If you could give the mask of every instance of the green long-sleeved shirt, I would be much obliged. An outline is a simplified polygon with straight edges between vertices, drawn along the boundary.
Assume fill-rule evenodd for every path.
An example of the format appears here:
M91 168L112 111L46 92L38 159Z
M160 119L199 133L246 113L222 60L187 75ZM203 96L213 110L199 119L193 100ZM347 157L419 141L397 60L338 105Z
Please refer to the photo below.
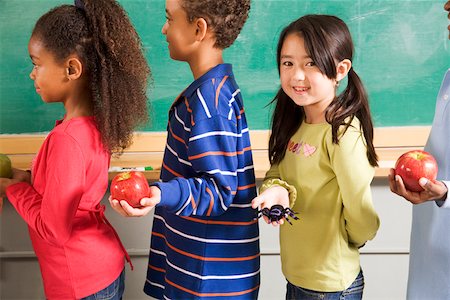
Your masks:
M338 145L332 143L331 125L327 123L319 124L308 124L304 122L291 139L284 159L277 165L272 165L266 176L261 192L273 184L278 184L276 179L281 179L296 189L297 197L292 209L298 213L300 218L291 225L286 223L280 227L281 260L283 272L288 281L297 286L308 289L327 292L344 290L353 282L360 270L359 253L358 248L368 240L373 239L379 227L379 219L373 207L370 186L375 171L367 159L364 137L358 120L354 118L352 124L340 139Z

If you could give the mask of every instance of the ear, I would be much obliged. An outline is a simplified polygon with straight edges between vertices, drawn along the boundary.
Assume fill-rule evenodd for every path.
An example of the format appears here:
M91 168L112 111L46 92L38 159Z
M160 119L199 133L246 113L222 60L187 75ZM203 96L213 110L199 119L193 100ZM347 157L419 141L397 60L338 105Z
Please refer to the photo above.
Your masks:
M339 62L337 66L337 70L336 81L338 82L345 78L350 70L352 66L352 62L348 59L345 59L340 62Z
M198 18L193 22L195 22L196 28L196 40L198 41L202 41L205 37L207 33L208 29L208 24L204 18Z
M66 77L70 80L75 80L81 77L81 76L83 72L83 66L81 62L78 57L69 57L66 62Z

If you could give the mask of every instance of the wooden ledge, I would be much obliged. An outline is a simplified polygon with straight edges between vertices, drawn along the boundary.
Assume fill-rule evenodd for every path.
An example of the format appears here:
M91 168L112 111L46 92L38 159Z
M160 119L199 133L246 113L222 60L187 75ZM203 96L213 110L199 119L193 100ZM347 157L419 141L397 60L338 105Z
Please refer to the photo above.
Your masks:
M387 176L389 168L393 167L397 158L404 152L415 149L423 149L429 134L431 126L409 126L407 127L385 127L375 128L374 138L374 142L379 158L379 166L376 170L375 177L381 177ZM136 133L133 144L128 148L120 158L112 158L111 162L111 166L116 167L136 167L151 166L155 170L144 172L149 180L155 180L159 179L160 168L166 141L166 133L160 132L146 132L144 133ZM15 135L0 135L0 153L8 154L14 166L21 169L29 169L33 158L38 151L46 135L44 134L19 134ZM255 130L250 132L256 177L260 179L264 178L266 172L270 166L267 151L269 136L269 130ZM111 179L117 172L110 172Z

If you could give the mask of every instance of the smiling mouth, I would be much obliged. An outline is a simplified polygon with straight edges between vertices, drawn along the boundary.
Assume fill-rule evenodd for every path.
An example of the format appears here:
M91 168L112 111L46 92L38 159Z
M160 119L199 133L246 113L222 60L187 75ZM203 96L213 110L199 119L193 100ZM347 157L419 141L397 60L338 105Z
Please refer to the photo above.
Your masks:
M303 87L293 87L294 91L297 92L306 92L308 89L309 88Z

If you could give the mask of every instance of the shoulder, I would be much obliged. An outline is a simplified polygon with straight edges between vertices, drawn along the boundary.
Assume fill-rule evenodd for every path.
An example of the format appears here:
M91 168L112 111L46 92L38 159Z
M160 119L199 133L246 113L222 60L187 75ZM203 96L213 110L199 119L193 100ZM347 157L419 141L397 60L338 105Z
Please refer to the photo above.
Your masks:
M232 76L224 76L220 77L215 77L203 82L194 92L189 99L189 105L191 106L192 112L196 121L217 116L221 116L227 118L235 118L236 113L239 113L242 101L240 91Z
M351 139L362 135L363 134L361 126L359 119L355 116L351 121L352 122L348 123L350 121L350 117L345 120L346 125L341 125L339 128L337 132L339 140L340 141L343 139ZM332 127L330 124L327 131L327 135L331 142L332 132Z
M66 144L71 146L76 145L81 148L90 147L93 145L97 145L101 144L101 138L100 133L96 125L94 117L83 117L81 118L75 118L66 122L61 123L53 129L49 135L49 140L53 143L59 143Z
M338 130L337 135L338 133L338 144L333 143L332 134L332 126L330 125L327 130L325 139L327 147L330 151L337 148L341 150L346 150L354 149L356 145L363 146L365 149L365 141L364 136L359 119L355 116L352 121L347 125L341 125ZM345 121L351 121L349 119Z

